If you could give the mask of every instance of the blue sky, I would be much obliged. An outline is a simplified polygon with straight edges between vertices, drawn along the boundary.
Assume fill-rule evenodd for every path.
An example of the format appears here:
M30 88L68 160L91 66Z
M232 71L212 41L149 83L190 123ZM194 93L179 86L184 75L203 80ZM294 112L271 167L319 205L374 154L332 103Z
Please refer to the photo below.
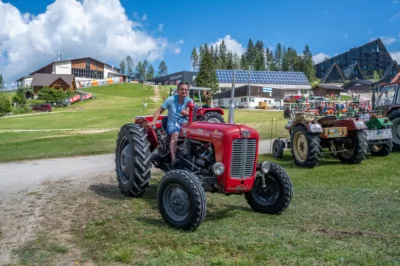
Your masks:
M301 0L260 1L255 0L239 1L216 0L188 1L120 0L129 19L143 24L141 29L153 38L162 37L168 40L169 45L163 53L163 57L167 64L170 73L183 70L189 70L189 61L192 48L206 42L213 43L220 39L230 35L232 48L238 50L241 45L245 48L249 39L258 40L263 40L265 45L275 47L278 42L286 46L293 46L300 52L307 43L314 55L321 53L331 56L367 42L372 38L381 37L389 51L393 53L393 57L400 59L400 0L346 0L325 1L309 0ZM37 15L45 12L47 6L55 1L43 0L37 1L13 0L9 2L22 13ZM113 63L118 63L119 59L107 59ZM157 67L159 59L152 64Z

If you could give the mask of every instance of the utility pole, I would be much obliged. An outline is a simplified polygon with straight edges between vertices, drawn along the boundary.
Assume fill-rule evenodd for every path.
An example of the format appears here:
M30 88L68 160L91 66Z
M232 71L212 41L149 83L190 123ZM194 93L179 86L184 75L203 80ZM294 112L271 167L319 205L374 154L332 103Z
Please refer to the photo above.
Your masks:
M250 109L250 86L251 82L250 84L250 79L252 67L250 66L249 65L248 78L248 109Z
M231 103L229 108L228 121L229 124L233 124L234 122L234 118L235 104L234 106L235 83L236 70L235 68L233 69L232 80L231 98Z

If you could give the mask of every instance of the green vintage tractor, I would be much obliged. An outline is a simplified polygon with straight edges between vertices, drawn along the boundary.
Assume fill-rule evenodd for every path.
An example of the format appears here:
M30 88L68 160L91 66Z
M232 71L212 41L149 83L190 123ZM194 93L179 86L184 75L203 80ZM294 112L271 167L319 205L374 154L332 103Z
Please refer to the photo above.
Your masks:
M392 127L393 123L385 116L383 112L375 109L371 111L361 108L356 108L356 110L350 110L349 115L352 116L358 117L364 121L367 127L365 131L367 135L368 149L370 154L376 156L387 156L391 153L393 146L392 131ZM358 107L359 102L356 100L354 102Z

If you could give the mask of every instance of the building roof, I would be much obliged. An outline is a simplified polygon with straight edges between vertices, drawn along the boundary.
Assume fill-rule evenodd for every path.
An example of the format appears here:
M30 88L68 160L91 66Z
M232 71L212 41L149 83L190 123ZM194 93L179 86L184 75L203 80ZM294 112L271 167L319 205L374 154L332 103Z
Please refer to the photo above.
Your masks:
M315 64L316 67L321 64L325 63L326 61L333 60L340 57L341 56L355 49L357 49L370 45L371 43L378 42L379 46L384 48L386 51L386 48L384 44L380 38L378 38L366 43L361 45L357 47L352 48L347 51L330 58L326 60L322 61L317 64ZM390 56L391 60L394 60L391 58Z
M346 67L343 71L343 73L346 79L350 80L354 76L358 78L359 79L365 79L365 77L363 73L359 64L360 63L353 63ZM358 71L357 72L357 74L354 74L354 70Z
M326 71L322 77L320 81L321 83L325 83L335 70L339 73L340 78L341 78L343 83L345 82L345 78L343 73L340 67L335 63L333 63Z
M307 78L303 72L283 71L266 71L244 70L236 70L235 79L235 83L256 84L273 84L296 85L306 85L310 86L310 83ZM216 70L217 79L219 83L232 83L233 77L233 70Z
M70 86L72 87L74 79L74 75L70 74L50 74L34 73L31 85L32 87L39 86L48 86L54 83L57 79L61 79Z
M400 70L397 75L391 80L391 83L393 83L400 80Z
M397 71L397 72L400 71L400 68L396 61L393 61L388 67L385 71L382 76L382 79L387 79L387 78L390 74L390 73L394 67Z
M101 63L110 67L112 67L118 71L120 70L120 69L114 66L112 66L108 64L95 59L91 57L84 57L82 58L76 58L64 60L54 61L50 63L49 64L42 67L37 70L30 73L30 75L32 75L37 72L47 67L56 63L65 62L67 62L77 60L83 60L90 59L99 63Z
M317 88L321 88L327 90L335 90L346 91L341 87L333 85L321 84L317 84L317 85L313 87L313 90Z

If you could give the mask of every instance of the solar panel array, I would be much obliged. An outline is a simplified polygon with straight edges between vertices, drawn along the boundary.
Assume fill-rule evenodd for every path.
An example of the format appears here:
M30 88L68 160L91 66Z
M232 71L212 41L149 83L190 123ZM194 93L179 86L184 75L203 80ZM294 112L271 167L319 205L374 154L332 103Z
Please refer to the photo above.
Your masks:
M235 83L244 83L248 84L249 82L253 84L255 83L260 84L279 84L302 85L311 85L307 78L303 72L295 72L273 71L256 71L240 70L236 70ZM219 83L232 83L233 74L233 70L216 70L217 80L218 78Z

